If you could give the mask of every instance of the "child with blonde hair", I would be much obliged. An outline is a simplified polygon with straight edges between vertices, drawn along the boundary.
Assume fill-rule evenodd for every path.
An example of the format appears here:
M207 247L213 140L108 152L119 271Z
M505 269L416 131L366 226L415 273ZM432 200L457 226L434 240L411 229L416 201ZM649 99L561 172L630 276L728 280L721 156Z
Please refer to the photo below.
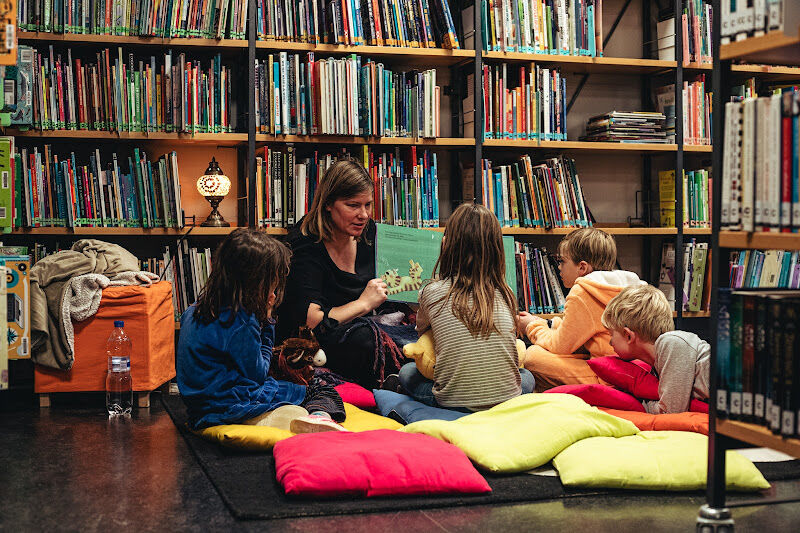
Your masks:
M453 213L447 223L439 257L435 266L433 279L420 290L417 329L420 335L431 328L437 357L433 382L423 377L413 362L402 366L399 375L400 384L416 399L429 405L468 411L483 410L533 390L534 380L530 372L519 368L519 358L516 346L516 328L515 297L505 280L505 264L501 228L496 218L486 207L476 204L462 204Z
M655 287L647 285L639 287L627 287L610 301L601 318L603 325L611 331L611 343L617 354L624 360L639 359L651 365L654 372L659 379L659 400L644 402L646 410L652 414L688 412L692 398L707 401L709 392L710 345L693 333L674 330L671 306L663 293Z
M564 286L570 290L566 298L563 318L555 317L550 324L540 317L524 312L519 314L519 333L527 336L533 345L527 349L525 365L533 374L536 379L537 390L544 390L564 384L601 383L585 360L590 358L615 354L610 343L610 334L602 324L600 318L608 302L627 286L637 286L644 283L635 273L622 270L614 270L617 258L616 244L612 236L597 228L583 228L574 231L564 237L559 245L559 270Z

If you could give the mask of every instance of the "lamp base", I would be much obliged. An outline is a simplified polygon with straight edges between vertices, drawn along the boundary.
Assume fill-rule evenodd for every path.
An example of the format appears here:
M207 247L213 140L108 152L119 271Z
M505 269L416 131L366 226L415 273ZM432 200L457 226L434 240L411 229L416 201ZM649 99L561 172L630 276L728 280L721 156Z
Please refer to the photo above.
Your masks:
M206 197L212 207L212 211L204 222L199 225L202 227L230 227L229 223L225 221L221 214L217 210L219 204L224 197L220 196L214 196L212 197Z

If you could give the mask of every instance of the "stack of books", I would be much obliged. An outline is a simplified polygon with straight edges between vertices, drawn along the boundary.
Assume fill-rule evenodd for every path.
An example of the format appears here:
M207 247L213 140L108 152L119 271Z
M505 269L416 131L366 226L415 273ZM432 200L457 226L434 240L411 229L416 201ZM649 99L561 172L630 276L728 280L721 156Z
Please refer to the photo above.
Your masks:
M161 227L178 228L183 227L180 178L176 151L165 155L155 161L149 160L145 152L136 148L126 157L118 157L117 153L104 154L96 148L86 161L78 159L74 152L62 155L55 153L50 145L45 145L41 151L38 147L18 149L13 154L14 182L14 227Z
M708 311L710 307L711 285L711 276L706 276L707 266L711 264L709 247L708 243L691 240L683 245L683 284L681 302L683 312L693 312ZM658 286L670 302L674 305L676 295L675 246L673 242L665 242L662 247L662 255Z
M566 80L557 69L551 69L538 66L531 69L522 66L518 69L505 63L498 65L484 65L483 70L484 102L485 106L484 135L485 139L518 139L567 140Z
M269 41L290 41L320 44L393 46L456 49L460 47L448 0L423 0L412 2L388 0L257 0L257 30L259 39Z
M796 289L800 288L800 253L796 251L772 250L749 250L730 251L729 266L729 287L737 289L744 288L775 288Z
M800 93L792 87L767 96L726 103L721 191L722 195L721 219L722 229L750 231L783 232L797 232L800 228L800 168L798 164L798 126L800 122Z
M565 302L564 289L559 278L557 265L545 248L537 248L527 243L515 242L516 277L517 281L517 294L519 310L537 314L548 313L564 313Z
M125 57L120 47L115 54L107 48L98 52L89 59L83 59L69 47L65 56L51 46L46 50L33 49L30 62L20 62L21 76L32 81L33 105L31 118L33 127L42 130L102 130L122 132L166 132L223 133L234 131L231 96L235 83L229 67L222 64L221 56L217 54L202 67L200 60L188 60L184 53L173 55L171 49L158 59L154 56L142 59L130 54ZM20 49L20 58L27 54Z
M392 151L376 151L362 145L355 157L364 165L373 180L375 191L373 218L380 223L422 228L439 226L438 176L438 154L412 146L404 150L397 148ZM290 227L297 223L307 212L312 203L316 189L326 170L339 158L355 159L345 148L337 153L324 153L316 150L311 157L300 158L294 146L290 145L282 149L266 147L257 157L256 191L258 223L260 227Z
M599 56L603 56L602 0L579 0L567 1L535 0L519 2L495 0L481 0L482 18L483 25L481 29L483 51L510 51L539 54Z
M588 141L631 143L667 143L665 124L666 117L663 113L653 112L624 112L612 111L612 112L590 118L586 128L586 135L582 136L579 140Z
M774 433L787 437L798 437L798 413L800 409L800 366L797 355L800 345L800 294L796 291L735 291L725 288L719 288L719 311L717 323L717 364L719 383L716 400L718 414L736 420L741 420L766 427Z
M586 206L574 159L562 157L552 158L540 163L533 163L529 155L524 155L515 163L504 165L493 165L490 160L483 159L482 178L483 204L494 212L503 227L556 228L587 227L592 225L591 214Z
M341 135L433 138L439 135L440 87L436 85L436 70L416 71L390 71L382 64L353 54L347 57L315 60L313 51L304 56L282 52L256 61L256 128L258 132L279 135Z

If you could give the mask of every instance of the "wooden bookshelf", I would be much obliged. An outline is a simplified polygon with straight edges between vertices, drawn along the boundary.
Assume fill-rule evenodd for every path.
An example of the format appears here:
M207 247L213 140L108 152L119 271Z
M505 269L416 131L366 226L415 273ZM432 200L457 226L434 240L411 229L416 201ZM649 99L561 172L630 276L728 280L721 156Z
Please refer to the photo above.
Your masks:
M353 54L396 61L404 64L417 65L428 68L436 66L448 66L475 59L475 50L458 49L453 50L438 48L422 48L375 46L365 45L361 46L320 44L280 41L256 41L256 49L268 52L312 52L316 54L335 55L346 55Z
M47 32L35 32L21 31L17 33L18 41L49 44L60 43L117 46L144 46L208 48L217 49L221 48L230 49L245 49L249 46L247 39L216 39L194 38L172 38L133 36L100 35L88 34L59 34Z
M756 77L760 79L775 80L790 80L800 78L800 67L757 64L738 64L730 66L733 74L741 74L747 77ZM684 65L684 69L690 71L711 71L713 67L711 63L689 63Z
M547 141L512 139L488 139L483 141L483 146L492 148L539 149L602 152L623 152L640 153L677 152L677 144L625 143L578 141Z
M227 235L239 228L235 226L229 227L216 227L188 226L180 229L170 228L130 228L108 227L77 227L73 228L53 227L17 228L13 230L11 234L36 236L55 235L94 235L117 236L146 236L157 237L180 236L190 232L192 236L206 236ZM288 232L282 228L264 228L265 233L276 235L283 235Z
M557 65L563 72L576 73L644 74L658 72L676 68L678 64L674 61L669 61L649 59L580 56L566 55L535 54L516 52L490 51L481 53L484 60L494 60L508 62L521 62Z
M714 148L710 145L690 145L684 144L683 148L684 152L710 153L712 153Z
M391 137L367 137L324 135L307 136L295 135L284 135L256 134L256 142L267 144L271 143L324 144L354 144L406 146L438 147L470 147L475 146L475 138L470 138L447 137L435 138Z
M593 227L614 235L644 236L653 235L677 235L677 229L673 227L658 227L654 228L643 227L607 226L598 224ZM512 228L506 227L502 229L503 234L508 235L522 236L529 235L563 235L568 234L577 229L573 227L567 228L554 228L550 229L538 228Z
M61 139L95 141L99 140L114 141L124 140L137 142L146 141L152 141L215 145L220 146L234 146L247 143L247 133L176 133L154 132L147 133L143 132L118 132L87 130L32 130L23 131L7 128L5 133L22 138L34 138L43 140L56 139Z
M720 231L719 238L719 247L726 248L767 249L794 250L800 250L800 234L796 233L760 232L726 231Z
M800 440L793 438L785 438L774 434L766 428L758 425L743 422L724 419L718 419L716 425L716 432L748 443L782 452L800 459Z
M790 36L778 31L774 31L762 36L749 38L721 46L719 52L721 60L729 60L740 59L749 63L779 65L800 65L800 36Z
M712 233L711 228L683 228L683 235L706 235L710 236Z

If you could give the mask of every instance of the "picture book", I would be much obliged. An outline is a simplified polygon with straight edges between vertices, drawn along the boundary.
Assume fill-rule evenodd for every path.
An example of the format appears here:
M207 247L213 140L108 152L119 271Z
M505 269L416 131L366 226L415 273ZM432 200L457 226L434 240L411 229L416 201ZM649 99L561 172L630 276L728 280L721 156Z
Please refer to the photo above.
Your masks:
M377 224L375 247L376 251L376 275L384 280L388 286L388 300L416 303L418 299L418 293L424 282L431 278L434 266L439 256L443 234L442 232L381 224ZM503 237L506 268L506 281L515 293L517 288L513 237Z

